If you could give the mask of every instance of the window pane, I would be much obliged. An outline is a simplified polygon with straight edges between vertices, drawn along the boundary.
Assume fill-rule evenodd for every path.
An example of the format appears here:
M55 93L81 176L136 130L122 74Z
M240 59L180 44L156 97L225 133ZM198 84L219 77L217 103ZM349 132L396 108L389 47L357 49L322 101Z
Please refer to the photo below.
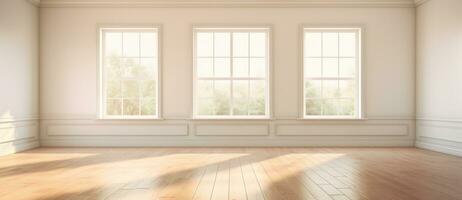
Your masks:
M123 55L129 57L139 57L140 55L140 51L139 53L140 47L140 33L123 32Z
M144 57L157 57L157 43L156 39L157 37L157 33L149 32L142 32L140 36L141 40L140 45L141 43L141 56Z
M117 80L113 81L107 81L106 86L106 98L120 98L122 96L121 81Z
M105 33L104 50L105 50L104 55L106 56L110 56L115 57L113 56L118 56L122 55L122 33L107 32Z
M197 61L197 76L200 77L213 77L213 59L211 58L198 58Z
M139 99L124 99L123 102L123 114L126 115L138 115L140 114L139 103Z
M336 99L325 99L323 105L323 115L338 115L337 110L338 104L338 100Z
M355 96L355 81L353 80L340 80L339 83L339 96L343 98L354 98Z
M250 56L253 57L264 57L266 54L266 34L264 33L250 33Z
M197 83L197 97L202 98L212 98L214 97L213 90L213 81L211 80L199 80Z
M321 58L305 58L304 61L304 77L322 77L322 71Z
M108 99L106 102L106 114L109 115L121 115L122 113L122 101L119 99Z
M265 115L266 102L265 99L265 81L261 80L252 80L254 81L250 81L249 96L250 97L248 107L249 111L249 115Z
M225 80L227 81L215 81L215 89L214 97L215 103L214 101L215 113L217 115L229 115L230 113L230 81Z
M156 115L156 99L152 98L146 98L141 100L141 115Z
M233 110L234 115L246 115L248 114L248 110L249 88L249 81L245 80L240 80L236 81L233 81L233 96L234 94L233 105L234 105Z
M212 98L204 98L202 99L198 99L197 106L197 111L199 115L213 115L214 113L214 99Z
M124 81L123 82L122 88L123 92L123 97L126 98L138 98L139 96L139 86L138 81L134 80L126 80Z
M105 56L102 68L104 77L101 87L105 89L103 98L106 115L122 116L127 115L157 115L157 75L158 71L157 54L157 32L145 29L138 31L131 29L126 31L121 29L119 32L108 32L102 31L105 39L102 49Z
M356 69L356 59L352 58L341 58L340 61L339 71L340 77L355 77Z
M248 39L249 33L233 33L233 56L236 57L248 57L249 55L249 37Z
M355 106L354 99L340 99L339 102L339 115L346 115L351 116L355 115Z
M322 41L322 33L305 33L304 46L304 57L321 57Z
M305 114L308 115L321 115L322 113L322 100L308 99L306 100L305 101L305 106L306 110Z
M322 97L321 92L321 80L307 80L309 81L305 81L305 98L320 98Z
M196 42L197 50L197 56L200 57L209 57L213 56L213 33L205 33L201 32L203 33L197 33L197 38Z
M324 58L323 61L323 72L322 70L323 76L324 78L329 77L338 77L338 59L336 58Z
M250 61L250 77L265 77L266 75L266 66L265 59L263 58L251 58Z
M141 95L139 95L143 98L154 98L156 97L157 89L156 85L156 81L152 80L148 80L144 81L140 81L140 87Z
M217 57L229 57L230 55L230 33L214 33L214 56Z
M338 55L338 33L323 33L323 42L322 46L323 52L323 57L337 57Z
M214 63L215 71L215 77L230 77L230 59L228 58L215 58L215 65Z
M140 61L140 67L142 68L138 75L140 79L157 79L157 59L151 58L141 58Z
M122 65L121 60L120 58L112 57L106 60L105 75L106 75L105 79L108 80L120 80L122 77Z
M139 59L137 58L126 58L122 59L122 74L123 78L136 78L137 76L136 72L138 71L136 69L139 65Z
M338 80L323 80L322 83L322 97L325 98L337 98L338 96Z
M356 34L354 33L340 33L339 36L340 40L339 47L340 47L339 52L341 57L355 57L356 55Z
M234 58L233 61L233 77L248 77L249 75L249 59L247 58Z

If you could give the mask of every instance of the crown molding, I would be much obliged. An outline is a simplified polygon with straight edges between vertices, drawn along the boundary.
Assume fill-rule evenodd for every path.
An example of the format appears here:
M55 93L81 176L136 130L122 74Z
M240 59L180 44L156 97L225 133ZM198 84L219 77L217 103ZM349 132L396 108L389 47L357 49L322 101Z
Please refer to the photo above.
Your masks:
M416 7L421 5L431 0L415 0L415 5Z
M38 6L36 7L40 6L41 1L39 0L25 0L35 6Z
M266 8L287 8L310 7L415 7L415 3L414 0L267 0L263 1L257 0L41 0L39 5L42 7L161 7L206 7L204 8L213 7L252 7L257 8L261 7ZM30 0L33 1L39 1L39 0Z

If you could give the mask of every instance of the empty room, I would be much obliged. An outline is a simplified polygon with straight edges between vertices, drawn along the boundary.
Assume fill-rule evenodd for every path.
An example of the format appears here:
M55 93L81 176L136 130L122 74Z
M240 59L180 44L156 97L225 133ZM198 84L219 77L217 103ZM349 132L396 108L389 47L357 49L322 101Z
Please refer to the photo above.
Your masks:
M462 0L0 0L0 200L314 200L462 200Z

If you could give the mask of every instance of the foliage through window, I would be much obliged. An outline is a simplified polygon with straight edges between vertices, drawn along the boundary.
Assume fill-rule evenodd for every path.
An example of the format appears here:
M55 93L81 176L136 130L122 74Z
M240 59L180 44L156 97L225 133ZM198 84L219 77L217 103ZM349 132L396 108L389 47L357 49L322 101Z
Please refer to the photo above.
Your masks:
M304 65L303 69L304 85L304 118L360 118L360 99L360 88L361 44L361 30L358 28L304 28L303 32L304 36L303 61Z
M269 114L269 28L194 28L194 87L195 94L194 105L195 117L214 118L267 118Z
M101 117L106 118L156 118L159 116L158 103L159 86L158 77L158 28L102 28L100 34L100 41L101 49L100 57L101 73Z

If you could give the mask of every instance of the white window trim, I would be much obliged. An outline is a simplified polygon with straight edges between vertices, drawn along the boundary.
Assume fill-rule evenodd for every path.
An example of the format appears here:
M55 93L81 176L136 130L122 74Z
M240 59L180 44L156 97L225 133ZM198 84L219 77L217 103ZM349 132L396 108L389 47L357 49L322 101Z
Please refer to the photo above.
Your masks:
M163 47L162 42L163 35L162 34L162 25L158 24L98 24L97 27L97 70L97 114L96 119L101 120L163 120L162 115L162 65L163 67L162 51ZM157 111L157 115L135 116L114 115L110 116L105 114L104 110L105 106L103 102L104 101L103 74L103 47L104 49L103 40L103 30L121 30L126 31L132 29L135 31L144 30L150 30L155 29L157 33L157 60L158 64L157 75L157 103L156 107Z
M324 25L302 24L299 29L299 69L299 83L300 87L299 92L299 119L302 120L366 120L365 114L364 75L364 35L365 29L363 25ZM304 64L304 34L307 29L323 31L336 30L354 30L358 32L358 39L359 39L357 47L358 62L356 78L358 84L357 86L357 92L356 96L357 100L355 103L357 107L356 111L356 115L352 116L324 116L320 115L316 116L309 116L305 115L306 107L305 103Z
M272 119L273 114L272 113L273 86L272 81L273 71L272 62L273 64L272 47L272 25L225 25L214 24L210 25L192 25L192 42L193 71L192 82L193 80L192 89L192 114L191 119L194 120L268 120ZM237 116L227 115L223 116L209 115L197 115L196 101L197 93L196 89L197 85L197 81L196 50L196 36L197 32L204 30L219 32L221 31L226 32L236 32L243 31L262 30L267 33L267 47L268 45L266 56L267 60L267 64L266 75L264 79L267 85L266 90L266 99L265 116L251 116L241 115ZM230 77L232 78L228 80L233 80L236 78ZM232 56L232 48L231 50L231 58Z

